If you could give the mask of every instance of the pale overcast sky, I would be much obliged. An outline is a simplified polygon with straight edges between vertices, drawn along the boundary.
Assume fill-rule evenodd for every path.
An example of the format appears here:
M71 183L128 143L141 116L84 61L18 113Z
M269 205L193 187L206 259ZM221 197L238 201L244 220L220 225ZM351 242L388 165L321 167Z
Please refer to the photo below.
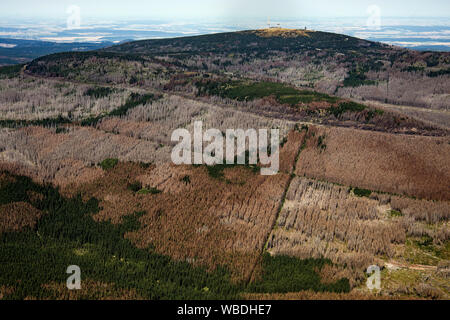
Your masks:
M65 18L68 6L73 5L78 5L83 16L90 17L125 19L146 18L177 19L207 18L211 19L246 18L258 18L270 16L276 18L325 17L362 17L367 16L367 8L372 5L377 5L381 10L382 17L450 17L450 0L444 0L342 0L327 1L323 0L161 0L42 0L0 0L0 16L9 19L25 17L38 17Z

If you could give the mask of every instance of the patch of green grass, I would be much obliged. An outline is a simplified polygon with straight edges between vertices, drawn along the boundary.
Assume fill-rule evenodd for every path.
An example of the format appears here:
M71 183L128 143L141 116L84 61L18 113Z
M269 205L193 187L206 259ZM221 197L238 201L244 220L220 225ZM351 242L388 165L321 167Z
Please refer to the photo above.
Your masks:
M406 240L406 245L404 255L405 258L409 263L427 265L437 265L441 260L445 254L445 246L441 248L433 244L427 236L422 238L410 238Z
M433 244L433 240L430 236L426 235L424 236L422 236L421 239L414 241L417 246L422 249L429 249Z
M440 258L446 260L450 260L450 241L448 240L446 241L445 241L444 245L443 245L436 251L436 255Z
M406 254L407 258L413 263L428 265L437 265L438 262L442 260L450 260L450 241L446 241L440 245L435 244L430 236L426 235L419 238L413 238L407 239L406 243L407 247Z
M114 158L109 158L104 160L99 164L102 169L105 170L109 170L114 168L118 164L119 160Z
M354 194L359 197L369 197L372 193L373 192L367 189L358 188L354 188L353 191Z
M386 268L381 271L381 283L382 289L392 290L396 290L400 286L407 287L413 289L417 284L421 282L422 278L420 272L415 270L403 269L393 271Z

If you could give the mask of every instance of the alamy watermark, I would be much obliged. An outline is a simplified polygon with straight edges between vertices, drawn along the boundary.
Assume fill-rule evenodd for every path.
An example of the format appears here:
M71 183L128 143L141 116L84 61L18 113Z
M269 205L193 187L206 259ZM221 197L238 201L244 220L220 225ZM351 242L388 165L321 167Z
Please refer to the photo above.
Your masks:
M279 129L270 129L270 147L268 143L269 136L268 129L249 129L245 131L242 129L227 129L225 133L217 129L209 129L203 132L203 121L196 121L194 124L194 135L193 140L190 132L186 129L178 129L173 132L171 138L172 142L179 142L173 149L171 156L172 162L177 165L198 165L205 164L209 166L217 165L226 163L227 165L238 164L242 165L246 164L246 156L248 153L248 165L257 165L258 161L262 165L261 172L262 175L273 175L278 173L279 169ZM205 146L205 142L210 144Z
M75 265L72 265L67 268L66 273L71 275L67 278L66 285L69 290L80 290L81 288L81 270L79 266Z
M69 16L66 21L67 29L71 30L72 29L79 29L81 26L81 8L76 5L72 5L67 8L66 13L70 15Z
M371 275L367 279L366 285L368 289L373 290L381 290L381 270L379 266L375 265L372 265L367 268L367 274Z
M376 30L380 30L381 28L381 8L376 5L372 5L367 8L367 13L369 16L366 22L366 24L369 29Z

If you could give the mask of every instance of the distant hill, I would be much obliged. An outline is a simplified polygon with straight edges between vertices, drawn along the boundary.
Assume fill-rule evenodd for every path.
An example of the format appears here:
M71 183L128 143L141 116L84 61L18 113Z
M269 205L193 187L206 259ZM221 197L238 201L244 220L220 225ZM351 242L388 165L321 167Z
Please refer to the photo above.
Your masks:
M83 51L94 50L113 45L113 42L89 43L75 42L77 43L61 43L32 40L8 39L0 38L0 65L9 65L28 62L38 57L54 53L72 51Z
M450 72L450 52L430 52L416 51L335 33L291 29L271 28L273 29L252 30L176 38L148 40L129 42L86 53L64 53L41 58L28 65L27 72L38 73L45 76L60 77L74 76L85 82L87 76L92 81L116 82L120 80L111 80L111 73L116 78L131 84L145 83L154 77L166 83L186 72L192 72L288 83L295 86L311 88L317 91L342 97L363 100L373 100L386 103L436 109L446 109L450 104L450 95L448 83ZM141 63L141 67L129 63L129 70L119 70L115 63L118 59L122 61L135 61ZM91 57L104 59L102 65L92 61ZM66 67L72 63L79 66L75 69ZM143 71L149 67L148 73Z
M107 51L111 51L133 53L143 53L147 54L165 52L199 52L203 51L220 53L229 52L266 52L273 50L294 51L312 49L355 50L363 48L381 49L389 46L380 43L359 39L345 35L316 31L273 28L274 29L253 30L213 34L167 39L160 39L136 41L108 48Z

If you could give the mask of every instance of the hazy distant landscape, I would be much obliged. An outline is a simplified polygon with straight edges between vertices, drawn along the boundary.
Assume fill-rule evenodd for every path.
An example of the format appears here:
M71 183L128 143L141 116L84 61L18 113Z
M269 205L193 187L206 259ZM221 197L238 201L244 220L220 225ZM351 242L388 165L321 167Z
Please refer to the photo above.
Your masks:
M67 29L66 23L57 20L44 25L35 24L30 21L3 22L0 26L0 65L19 63L47 54L68 51L86 51L108 46L122 42L145 39L171 38L192 35L198 35L230 31L247 30L264 27L267 22L261 19L253 21L231 21L203 23L191 22L180 22L153 20L137 20L111 23L107 22L87 22L78 29ZM307 28L312 30L336 32L360 38L423 51L450 51L450 24L447 19L408 19L390 18L379 29L367 28L365 19L351 19L352 23L344 24L338 19L272 20L273 24L289 28ZM27 42L19 40L32 40L44 42Z

